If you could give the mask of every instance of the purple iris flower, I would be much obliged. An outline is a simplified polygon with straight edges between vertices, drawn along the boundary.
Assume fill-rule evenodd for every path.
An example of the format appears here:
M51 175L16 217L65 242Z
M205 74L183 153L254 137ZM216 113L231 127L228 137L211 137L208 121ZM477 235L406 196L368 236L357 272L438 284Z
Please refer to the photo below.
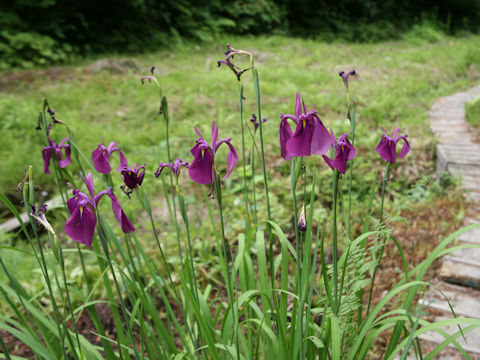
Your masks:
M70 184L73 190L73 197L67 200L67 206L71 215L64 226L66 234L76 241L89 246L91 245L97 221L96 211L99 200L106 194L112 200L112 210L124 233L130 233L134 231L134 227L124 212L118 200L115 196L111 187L107 190L101 191L95 197L92 173L90 173L84 179L85 184L89 192L89 196L76 189Z
M120 172L124 167L129 167L126 159L117 143L113 141L109 144L108 148L103 145L105 144L99 144L97 148L92 153L92 160L95 168L99 173L110 174L111 168L109 161L110 155L115 151L119 152L120 163L116 171Z
M396 128L391 137L387 135L385 130L379 143L376 148L377 153L381 156L384 160L393 164L396 162L397 155L396 154L396 145L398 141L402 139L404 143L400 153L397 157L402 158L410 151L410 146L407 140L407 134L403 135L397 136L399 128Z
M133 168L131 168L127 165L121 169L121 174L125 184L121 186L124 192L128 194L132 192L136 188L141 186L145 173L145 164L137 167L135 163ZM124 189L126 186L130 191Z
M194 128L200 138L196 140L196 145L191 150L191 154L195 157L189 168L189 176L196 182L202 184L210 184L213 180L213 172L214 158L217 150L221 144L225 143L229 146L230 150L227 157L228 170L223 179L228 177L238 159L236 151L231 143L231 138L229 137L217 141L218 135L218 129L215 124L213 121L212 128L212 140L210 145L203 138L198 129Z
M339 74L339 76L341 76L343 80L345 86L348 90L348 81L350 76L356 76L356 74L355 70L353 70L347 73L343 72L345 71L340 71Z
M65 138L57 145L54 140L49 138L49 146L44 147L42 153L44 161L44 171L46 174L50 174L49 168L52 151L56 155L60 168L64 168L70 164L71 160L71 151L70 146L67 142L70 138ZM65 153L65 157L63 156L62 149L63 149Z
M171 169L176 177L178 178L182 166L186 168L188 168L188 162L184 161L183 161L179 158L177 158L174 163L172 160L171 163L159 163L159 166L156 172L154 173L155 177L159 177L161 174L164 168L167 167Z
M254 133L256 132L259 126L259 123L255 114L252 114L252 118L249 120L253 123L254 127ZM268 120L265 118L260 121L263 123L264 123Z
M337 141L336 144L334 143L333 147L336 153L335 157L332 161L327 155L323 155L325 162L329 165L332 170L337 169L340 173L345 174L346 170L346 165L348 160L352 160L356 155L356 150L353 146L349 141L347 137L348 133L340 136ZM334 139L333 130L332 135Z
M254 58L252 54L246 51L232 48L230 44L227 44L227 50L225 53L225 60L224 60L217 61L218 68L219 67L223 64L229 67L235 75L236 76L238 81L240 81L241 75L252 68L252 67L247 68L243 69L233 63L232 60L236 54L237 55L242 54L249 55L251 59ZM253 60L250 61L253 63Z
M309 156L313 153L319 155L325 154L334 143L334 139L322 123L315 110L306 113L305 104L300 100L300 96L297 92L296 101L295 116L281 114L280 133L281 156L288 161L294 156L300 157L303 156ZM294 121L296 124L295 132L293 132L288 122L289 119ZM303 114L302 111L302 103L303 105Z

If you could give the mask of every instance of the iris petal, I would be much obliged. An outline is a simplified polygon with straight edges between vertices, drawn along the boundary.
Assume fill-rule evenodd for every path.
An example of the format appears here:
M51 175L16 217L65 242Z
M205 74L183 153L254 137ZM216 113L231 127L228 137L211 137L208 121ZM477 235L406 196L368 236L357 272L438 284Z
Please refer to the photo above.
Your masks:
M84 244L88 246L91 246L97 220L94 212L87 206L83 207L79 207L75 208L70 217L65 224L64 228L67 235L76 241Z
M208 184L212 183L213 179L213 162L214 158L212 150L210 148L197 151L193 161L189 168L189 174L192 179L198 183L203 184Z

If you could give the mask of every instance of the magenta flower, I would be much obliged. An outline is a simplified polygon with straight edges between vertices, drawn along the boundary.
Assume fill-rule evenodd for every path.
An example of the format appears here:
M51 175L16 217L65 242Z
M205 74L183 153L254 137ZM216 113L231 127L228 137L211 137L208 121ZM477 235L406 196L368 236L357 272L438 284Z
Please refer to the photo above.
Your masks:
M67 142L70 138L65 138L57 145L54 140L49 138L49 146L44 147L42 153L44 161L44 171L46 174L50 174L49 168L52 151L56 155L60 168L64 168L70 164L71 160L71 151L70 146ZM64 150L65 156L63 155L62 150Z
M343 72L345 71L340 71L339 74L342 78L345 86L348 91L348 81L350 76L356 76L356 74L355 70L353 70L347 73Z
M212 146L205 141L198 129L194 128L200 138L196 140L196 145L191 150L191 154L195 157L189 168L189 176L196 182L202 184L210 184L213 180L213 172L214 158L217 150L221 144L225 143L229 146L230 150L227 157L228 170L223 179L227 178L230 174L234 166L238 159L237 153L231 143L231 138L229 137L223 139L217 142L218 134L218 129L213 121L212 128Z
M257 118L255 114L252 114L252 119L251 117L250 122L252 122L254 126L254 132L255 134L259 126L259 120L258 122ZM264 123L268 120L265 118L260 121L263 123Z
M117 143L112 141L109 145L108 148L103 145L105 144L99 144L97 148L92 153L92 160L95 168L99 173L110 174L111 168L109 161L110 155L115 151L119 152L120 163L116 171L120 172L124 167L128 167L127 161L120 148Z
M356 155L356 150L353 146L349 141L347 137L348 133L340 136L337 141L333 146L336 154L333 160L327 156L323 155L325 162L329 165L332 170L337 169L340 173L345 174L346 170L346 165L348 160L352 160ZM334 138L333 130L332 132L332 137Z
M120 188L128 195L132 193L134 189L141 186L145 173L145 164L137 167L135 163L133 168L131 168L127 165L120 170L124 183Z
M403 135L397 136L399 128L396 128L393 133L391 137L387 135L385 130L379 143L376 148L377 153L381 156L384 160L393 164L396 162L397 155L396 154L396 145L398 141L402 139L404 143L400 153L397 157L402 158L410 151L410 146L407 140L407 134Z
M325 154L334 142L334 138L329 133L314 110L307 113L304 102L300 100L300 96L297 92L296 101L295 116L281 114L280 133L280 137L281 155L284 159L289 160L294 156L300 157L303 156L309 156L313 153L319 155ZM294 121L296 124L295 132L293 132L288 122L289 119ZM303 114L302 111L302 103L303 103Z
M174 161L176 162L166 163L159 163L159 166L156 172L154 173L155 177L159 177L161 174L164 168L167 167L171 169L176 177L177 177L177 179L180 174L181 167L189 168L188 163L189 162L183 161L179 158L178 158Z
M112 210L124 233L130 233L134 231L134 227L124 212L118 200L113 193L112 188L99 192L95 197L92 173L90 173L84 179L85 184L89 192L89 196L76 189L70 184L73 190L73 197L67 200L67 205L70 215L64 227L66 234L76 241L89 246L91 245L97 221L96 211L99 200L106 194L112 200Z

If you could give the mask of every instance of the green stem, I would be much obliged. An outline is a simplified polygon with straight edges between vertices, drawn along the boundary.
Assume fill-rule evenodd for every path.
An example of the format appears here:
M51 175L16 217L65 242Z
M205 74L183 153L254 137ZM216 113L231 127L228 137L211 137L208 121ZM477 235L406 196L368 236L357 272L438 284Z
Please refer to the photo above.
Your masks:
M29 204L35 204L34 187L32 167L30 165L29 172L29 181L24 188L24 202L27 213L28 214L30 223L32 227L37 244L40 258L37 257L40 266L47 285L48 290L54 312L55 319L57 324L58 334L60 338L60 344L61 350L66 359L66 352L64 339L60 325L66 326L63 319L61 319L59 310L52 289L45 258L42 245L40 241L35 220L30 215ZM69 341L71 342L71 339L67 331ZM70 344L73 351L73 343ZM30 245L34 248L33 244Z
M370 309L373 292L374 285L376 276L383 254L386 241L386 238L384 238L380 249L380 253L373 273L370 286L370 290L366 314L368 315ZM382 184L381 200L380 215L380 225L383 221L383 216L384 202L386 185L388 180L391 164L390 162L387 162L384 177Z
M263 136L263 128L261 118L262 120L261 109L260 94L259 79L257 69L253 67L252 72L253 76L254 88L256 96L258 117L260 138L261 155L264 184L267 206L267 210L268 220L271 221L271 213L269 195L267 174L265 160L265 156Z
M347 234L350 240L351 238L351 220L352 188L353 173L354 159L350 160L350 169L348 191L348 205L347 228ZM355 114L354 105L349 102L348 108L349 114L348 114L350 121L351 125L352 139L352 147L355 143ZM348 99L350 100L348 94L347 92Z
M239 116L242 139L242 152L243 174L243 190L245 206L245 233L248 234L250 228L249 205L249 201L247 193L246 165L245 146L245 141L243 117L243 84L241 81L239 84ZM253 177L253 172L252 175Z
M238 360L240 358L238 338L238 327L236 322L237 316L237 310L235 305L229 267L229 258L232 256L229 253L229 246L226 239L225 234L224 221L223 216L222 193L221 189L220 178L217 172L215 170L214 179L214 184L219 214L221 230L222 247L224 260L223 262L224 266L224 275L227 287L227 293L229 301L232 311L233 335L235 340L235 344L237 356Z
M127 328L127 335L134 351L135 359L140 359L140 355L137 349L130 324L130 320L124 302L123 298L113 265L111 261L110 255L108 247L107 237L105 231L102 217L98 213L98 219L99 225L97 229L104 254L111 272L114 282L115 287L119 298L121 307L124 317ZM113 297L108 297L112 300L113 300Z
M338 302L338 275L337 252L337 198L338 188L339 174L337 169L334 169L333 182L333 225L332 234L333 238L332 251L333 277L334 283L334 297L335 307L334 312L337 316L340 305Z

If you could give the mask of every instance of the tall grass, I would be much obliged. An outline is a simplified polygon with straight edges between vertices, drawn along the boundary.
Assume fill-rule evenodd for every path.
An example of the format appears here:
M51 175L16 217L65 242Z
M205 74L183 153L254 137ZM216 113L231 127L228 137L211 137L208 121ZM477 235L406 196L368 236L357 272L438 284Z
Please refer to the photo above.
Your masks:
M423 358L432 358L450 342L468 357L455 339L480 326L480 319L455 318L437 323L429 323L418 316L413 302L415 295L429 284L424 281L425 274L435 259L451 251L447 246L460 235L480 225L471 225L445 238L425 260L412 270L405 269L404 276L378 303L373 303L371 294L386 242L392 239L384 211L390 162L386 165L383 184L372 184L373 189L381 188L380 199L373 190L366 214L372 214L375 202L380 202L380 213L367 216L363 222L363 233L354 239L351 227L351 209L356 205L352 195L352 179L356 176L352 159L348 163L349 170L344 176L334 169L331 183L320 183L317 172L320 162L296 156L290 160L290 188L293 204L294 229L276 222L270 210L268 156L264 146L260 76L251 57L250 65L257 108L258 133L243 114L243 80L239 77L239 115L241 131L240 173L231 173L231 180L239 184L238 194L243 204L244 230L234 237L225 225L230 219L229 204L223 203L222 152L214 154L213 179L209 185L196 185L204 197L204 207L210 221L212 237L216 245L216 261L223 280L211 280L200 273L200 259L192 240L196 238L196 228L189 219L189 205L182 193L182 184L187 181L186 170L170 172L165 168L159 175L172 227L176 233L177 250L166 249L149 195L141 183L131 189L139 210L148 218L157 251L152 251L133 231L120 235L104 207L93 208L97 221L92 247L81 245L69 249L64 243L63 232L56 234L45 217L37 224L38 214L31 211L30 204L36 204L34 174L30 166L23 188L25 209L29 215L29 224L23 223L14 203L0 193L0 199L18 219L23 233L31 247L30 252L17 256L34 256L44 283L41 291L31 294L17 278L15 271L0 258L0 266L8 281L0 281L0 295L11 313L0 318L0 327L30 348L38 359L272 359L368 359L378 336L386 331L390 334L385 360L414 348L418 357L422 358L418 336L431 329L445 337L445 341ZM81 190L82 178L93 172L97 192L111 187L113 174L104 175L94 171L95 166L69 132L69 143L78 172L70 173L69 167L61 168L56 157L52 156L53 177L62 198L65 213L72 215L70 189L66 182ZM97 280L83 289L70 280L64 264L67 258L81 263L82 276L88 279L91 268L84 265L85 258L96 260ZM320 187L331 187L333 208L327 223L315 218L314 213ZM168 102L161 90L159 120L166 123L167 154L159 154L158 160L171 162L178 149L170 148ZM350 138L353 146L361 143L363 138L355 137L355 105L347 88L346 114L351 126ZM95 344L88 341L78 328L78 321L87 312L99 341ZM102 303L110 307L115 333L107 332L97 305ZM49 108L45 105L40 114L41 124L45 131L50 125L54 134L62 124L47 122ZM441 327L448 324L465 325L458 333L449 336ZM0 358L15 359L9 353L10 345L0 341ZM385 304L398 297L399 307L385 313ZM115 188L114 192L123 203L129 199ZM255 173L261 176L263 187L255 186ZM332 228L332 240L326 237L326 228ZM398 242L393 239L402 257L405 255ZM103 296L97 297L99 287L104 289ZM370 293L366 306L364 293ZM145 181L155 181L150 175Z

